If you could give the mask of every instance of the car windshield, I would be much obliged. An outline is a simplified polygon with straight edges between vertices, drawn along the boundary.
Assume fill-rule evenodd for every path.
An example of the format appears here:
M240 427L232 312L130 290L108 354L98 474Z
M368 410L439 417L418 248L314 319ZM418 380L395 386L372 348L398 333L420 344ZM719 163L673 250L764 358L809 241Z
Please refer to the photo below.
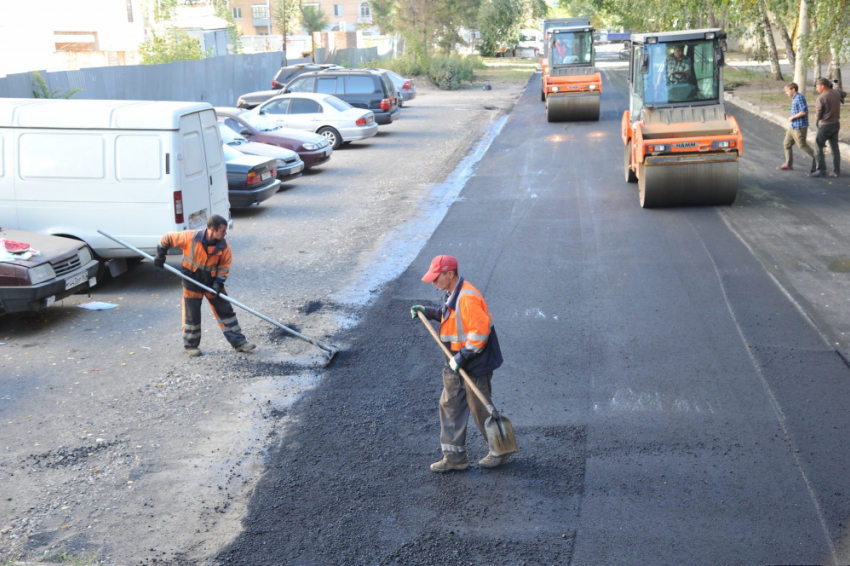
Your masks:
M550 35L549 66L576 65L592 65L593 49L592 36L590 31L582 31L580 32L561 32L553 33Z
M272 121L254 112L244 112L239 115L239 118L245 121L253 128L261 132L267 132L276 130L280 128Z
M642 76L644 100L642 104L650 106L674 103L702 101L717 101L719 96L719 70L715 63L714 40L692 40L687 41L650 44L645 46L646 52L649 56L648 72Z
M344 112L353 108L350 104L338 98L333 96L329 96L323 101L327 104L336 110L340 112Z
M241 136L229 127L219 122L219 127L220 133L223 143L234 146L250 143L247 139Z

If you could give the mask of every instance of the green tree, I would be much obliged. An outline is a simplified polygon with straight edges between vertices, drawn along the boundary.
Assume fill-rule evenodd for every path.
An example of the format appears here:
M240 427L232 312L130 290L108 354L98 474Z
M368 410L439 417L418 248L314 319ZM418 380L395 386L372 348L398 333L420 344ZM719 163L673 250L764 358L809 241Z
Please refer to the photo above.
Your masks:
M310 6L302 7L302 21L301 19L302 27L311 35L311 43L312 59L315 63L315 40L313 34L324 30L329 25L330 21L326 13L316 6Z
M197 60L204 59L206 55L203 50L199 41L189 36L185 31L175 28L170 28L162 36L151 31L151 38L142 42L139 46L138 50L141 56L141 63L147 65L168 63L183 60Z
M493 55L501 44L515 44L519 39L519 33L523 19L523 2L519 0L488 0L482 3L478 17L478 25L481 31L481 40L479 51L484 55Z
M71 89L64 92L62 88L51 91L48 86L43 76L37 71L32 71L33 76L32 81L33 89L32 93L34 98L51 99L68 99L81 90L80 88Z

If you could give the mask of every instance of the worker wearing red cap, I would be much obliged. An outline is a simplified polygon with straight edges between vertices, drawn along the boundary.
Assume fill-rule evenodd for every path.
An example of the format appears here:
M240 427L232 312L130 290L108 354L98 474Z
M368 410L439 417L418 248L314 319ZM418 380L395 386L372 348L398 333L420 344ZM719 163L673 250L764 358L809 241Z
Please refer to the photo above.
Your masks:
M468 394L463 380L457 371L462 367L486 398L490 401L492 372L501 365L503 360L487 304L479 291L459 276L457 259L448 255L441 255L434 258L427 273L422 277L422 281L431 283L444 293L444 305L439 309L417 305L411 307L411 316L415 319L420 311L430 320L440 320L440 339L455 354L442 373L444 387L439 401L441 431L440 438L443 458L429 467L434 473L468 469L470 465L466 449L467 423L470 414L486 440L485 422L489 415L487 408L473 392ZM497 456L489 452L479 463L480 467L489 468L496 467L508 459L510 455Z

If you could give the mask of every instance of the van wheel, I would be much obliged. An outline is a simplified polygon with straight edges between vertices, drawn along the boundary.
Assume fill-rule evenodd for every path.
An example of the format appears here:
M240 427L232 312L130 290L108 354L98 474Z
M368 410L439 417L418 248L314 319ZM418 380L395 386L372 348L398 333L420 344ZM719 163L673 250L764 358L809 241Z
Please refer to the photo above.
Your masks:
M334 150L338 149L342 145L342 140L340 135L338 131L331 127L322 127L316 132L326 138L331 145Z

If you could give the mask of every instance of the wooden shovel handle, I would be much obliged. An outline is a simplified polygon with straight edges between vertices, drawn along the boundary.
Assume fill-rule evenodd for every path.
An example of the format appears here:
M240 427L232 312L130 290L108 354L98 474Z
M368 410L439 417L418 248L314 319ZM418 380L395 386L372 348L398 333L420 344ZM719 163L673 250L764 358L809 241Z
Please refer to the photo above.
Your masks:
M499 415L494 406L490 403L487 400L468 375L463 368L459 368L459 372L469 389L471 389L480 400L487 408L493 418L499 419ZM449 349L444 345L439 336L425 316L422 311L417 311L417 316L421 321L449 359L453 358Z

